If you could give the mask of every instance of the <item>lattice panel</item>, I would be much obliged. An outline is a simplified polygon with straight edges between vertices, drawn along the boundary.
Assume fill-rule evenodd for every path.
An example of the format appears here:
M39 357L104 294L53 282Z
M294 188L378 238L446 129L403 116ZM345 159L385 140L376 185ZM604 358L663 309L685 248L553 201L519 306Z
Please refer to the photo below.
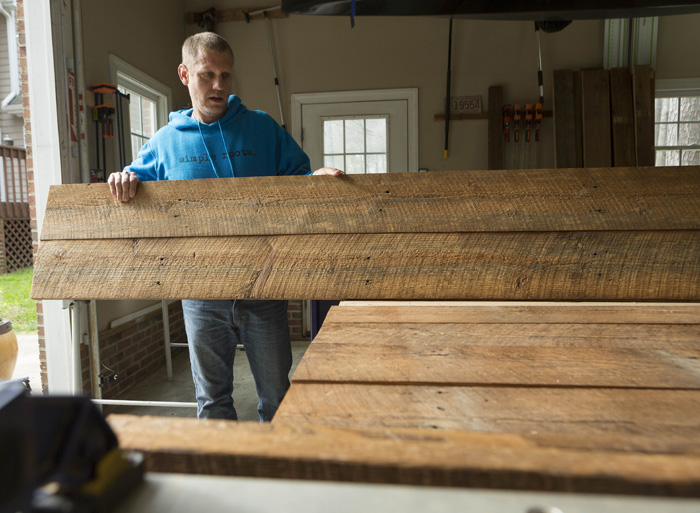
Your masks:
M3 220L4 228L5 272L8 273L33 265L32 237L30 224L29 220L19 219L21 220Z

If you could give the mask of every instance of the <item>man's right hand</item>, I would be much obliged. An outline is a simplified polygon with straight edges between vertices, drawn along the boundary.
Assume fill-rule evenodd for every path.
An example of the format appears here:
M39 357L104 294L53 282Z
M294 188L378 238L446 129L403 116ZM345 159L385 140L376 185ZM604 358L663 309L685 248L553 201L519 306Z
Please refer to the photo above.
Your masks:
M108 181L111 193L121 202L127 202L136 195L139 180L135 172L123 171L113 173L109 176Z

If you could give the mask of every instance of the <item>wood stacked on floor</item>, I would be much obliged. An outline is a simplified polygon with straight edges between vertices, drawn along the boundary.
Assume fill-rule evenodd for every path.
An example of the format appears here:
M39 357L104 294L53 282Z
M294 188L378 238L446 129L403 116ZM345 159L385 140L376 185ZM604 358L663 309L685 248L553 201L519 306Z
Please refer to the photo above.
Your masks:
M654 133L654 101L653 72L647 64L630 68L600 69L587 69L579 71L557 70L553 72L553 107L555 150L555 164L557 168L651 166L655 164Z

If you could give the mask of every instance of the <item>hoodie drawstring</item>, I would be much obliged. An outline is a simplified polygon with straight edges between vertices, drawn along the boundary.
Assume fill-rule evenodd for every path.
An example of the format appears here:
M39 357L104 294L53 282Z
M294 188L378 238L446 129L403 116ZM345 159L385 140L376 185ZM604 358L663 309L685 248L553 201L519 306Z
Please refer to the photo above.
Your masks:
M217 123L219 127L222 140L225 149L228 156L228 159L230 167L232 173L232 177L235 177L235 174L231 160L232 160L231 155L228 149L226 142L221 125L220 120Z
M215 175L217 178L221 178L217 170L205 140L203 134L201 127L201 123L198 122L197 124L201 138L209 159L211 165ZM231 156L228 149L221 125L220 121L217 121L221 136L228 159L229 165L232 173L232 177L235 177L235 172L231 160Z
M201 127L201 123L198 122L197 124L201 138L209 159L211 165L215 175L217 178L221 178L215 166L207 145L203 136L202 130Z

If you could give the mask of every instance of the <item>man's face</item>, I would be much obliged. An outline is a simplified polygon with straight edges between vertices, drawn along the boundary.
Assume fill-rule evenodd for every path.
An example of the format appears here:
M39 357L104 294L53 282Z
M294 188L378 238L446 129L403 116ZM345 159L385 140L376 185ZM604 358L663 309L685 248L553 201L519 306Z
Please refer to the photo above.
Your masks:
M193 117L201 122L209 124L214 122L223 116L227 109L227 103L231 90L232 80L233 58L229 53L204 50L200 50L197 60L188 66L181 64L178 69L181 80L188 88L193 107Z

